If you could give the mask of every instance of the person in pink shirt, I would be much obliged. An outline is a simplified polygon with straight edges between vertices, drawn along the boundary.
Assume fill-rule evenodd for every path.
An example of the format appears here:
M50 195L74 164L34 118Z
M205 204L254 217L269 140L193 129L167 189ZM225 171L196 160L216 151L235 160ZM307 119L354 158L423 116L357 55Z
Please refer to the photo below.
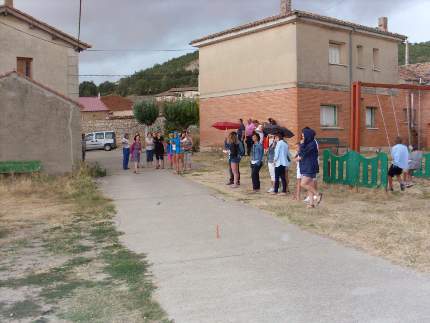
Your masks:
M252 137L256 128L256 127L252 119L248 119L247 124L245 128L246 142L247 151L247 155L250 156L251 151L253 143Z

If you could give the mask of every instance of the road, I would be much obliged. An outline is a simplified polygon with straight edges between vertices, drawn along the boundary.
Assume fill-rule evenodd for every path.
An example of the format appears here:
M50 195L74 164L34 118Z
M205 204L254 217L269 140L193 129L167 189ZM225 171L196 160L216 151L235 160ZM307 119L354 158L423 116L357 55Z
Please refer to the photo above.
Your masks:
M103 191L116 202L118 213L116 219L119 230L124 232L122 242L133 251L147 254L152 266L155 282L158 287L156 298L176 323L229 322L257 323L360 322L386 323L393 322L430 322L430 275L420 274L356 250L345 247L331 240L305 232L293 225L286 225L271 215L238 202L225 201L209 189L167 172L144 169L142 174L136 175L121 170L119 152L90 152L89 160L98 160L109 169L109 176L102 180ZM219 239L216 235L219 226Z

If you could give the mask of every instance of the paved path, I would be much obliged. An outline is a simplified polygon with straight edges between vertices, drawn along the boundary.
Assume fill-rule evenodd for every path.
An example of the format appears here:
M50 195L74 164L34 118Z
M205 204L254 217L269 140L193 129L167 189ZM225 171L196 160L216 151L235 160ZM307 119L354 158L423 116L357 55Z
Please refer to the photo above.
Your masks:
M119 170L113 170L113 174L103 180L104 191L115 200L118 210L117 220L119 229L124 232L123 241L129 248L139 253L146 253L153 266L155 281L159 288L156 297L176 323L233 322L251 323L256 322L280 323L311 322L372 322L376 323L401 322L430 322L430 276L418 274L355 250L344 247L331 240L304 232L292 225L286 225L266 213L239 203L225 202L207 189L182 178L174 176L165 171L147 171L141 175L125 174ZM216 225L221 227L221 239L216 239ZM104 156L106 165L113 165Z

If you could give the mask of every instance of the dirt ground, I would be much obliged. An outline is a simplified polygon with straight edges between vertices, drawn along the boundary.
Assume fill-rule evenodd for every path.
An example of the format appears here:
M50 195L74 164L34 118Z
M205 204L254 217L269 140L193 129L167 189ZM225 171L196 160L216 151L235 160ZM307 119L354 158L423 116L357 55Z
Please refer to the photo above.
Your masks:
M132 253L120 244L118 238L120 234L116 230L111 220L115 211L112 203L100 194L95 183L85 169L72 177L51 178L42 176L15 178L0 178L0 322L167 322L164 311L151 299L155 287L152 283L148 265L144 256Z
M289 188L292 193L286 196L275 196L265 193L270 186L270 182L267 166L261 169L262 192L257 194L251 192L251 186L249 162L246 157L241 163L241 188L233 189L224 184L228 181L226 157L221 153L197 153L193 159L197 169L185 174L187 178L205 185L214 189L225 196L268 211L290 223L296 224L306 230L331 238L349 246L363 250L370 254L383 257L395 263L410 267L423 272L430 272L430 180L415 179L415 185L404 192L400 192L399 187L395 187L396 191L392 193L387 193L381 189L366 189L352 190L348 187L337 185L325 185L319 178L319 186L324 195L323 201L317 209L307 209L303 201L304 193L301 201L292 200L296 184L296 164L292 165L289 177Z

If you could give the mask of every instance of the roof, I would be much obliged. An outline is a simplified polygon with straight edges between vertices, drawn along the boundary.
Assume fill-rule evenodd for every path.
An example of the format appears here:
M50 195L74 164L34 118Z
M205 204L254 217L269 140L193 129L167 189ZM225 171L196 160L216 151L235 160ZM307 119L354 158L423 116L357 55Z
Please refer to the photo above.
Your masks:
M111 111L129 111L133 109L133 102L130 100L126 98L120 96L112 95L108 95L110 96L105 96L101 97L101 100L107 108Z
M203 37L195 40L190 43L191 45L195 45L199 43L213 39L233 33L242 31L262 25L278 21L287 18L293 17L300 18L306 18L318 21L335 24L346 27L355 28L355 29L391 37L396 38L403 41L408 38L406 36L395 33L387 32L375 27L370 27L346 21L330 17L307 12L303 11L295 10L290 13L286 15L285 14L268 17L260 20L249 23L236 27L220 32Z
M167 91L161 93L156 95L156 97L167 96L177 96L179 92L180 93L187 92L191 92L193 91L198 92L198 87L183 87L181 88L172 88Z
M0 80L9 77L14 77L26 80L35 85L55 95L56 96L61 98L73 104L82 109L83 107L79 102L72 99L54 90L49 87L42 84L32 79L19 74L15 71L12 71L5 74L1 75L0 76Z
M79 100L80 105L81 103L82 108L81 112L108 112L109 110L101 100L99 97L80 97Z
M425 83L430 82L430 63L419 63L417 64L413 64L401 66L400 67L399 69L400 79L407 81L414 81L419 82L421 78Z
M1 4L0 9L0 14L9 15L13 16L18 19L26 22L30 24L34 28L38 28L72 45L80 50L84 50L92 47L90 45L75 38L33 17L15 8L9 7Z

